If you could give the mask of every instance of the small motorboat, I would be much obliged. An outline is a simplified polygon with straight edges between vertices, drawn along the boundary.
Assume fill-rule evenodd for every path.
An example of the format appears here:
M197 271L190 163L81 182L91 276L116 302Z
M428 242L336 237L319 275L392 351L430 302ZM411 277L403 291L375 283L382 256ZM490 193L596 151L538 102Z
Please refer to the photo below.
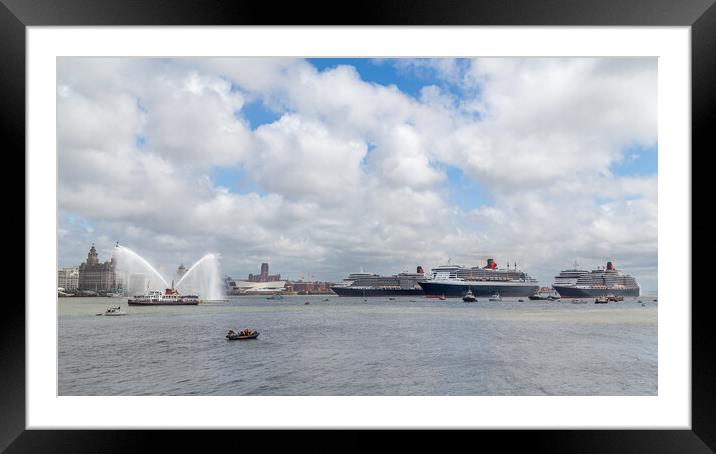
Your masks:
M442 295L437 299L441 300L445 300L448 298L444 295Z
M283 298L283 296L279 294L274 294L266 298L268 300L282 300Z
M605 296L606 297L597 297L594 302L596 304L605 304L609 302L609 298Z
M543 287L536 293L527 297L531 300L552 300L561 299L558 293L552 289L545 287Z
M501 301L501 297L500 297L499 293L494 293L489 297L489 301L494 301L499 302Z
M118 307L111 307L107 309L104 313L99 313L95 315L99 316L116 316L127 315L127 313L122 311L120 306L116 306Z
M520 298L519 300L518 298L518 302L524 302L524 299Z
M304 305L308 305L311 303L309 301L305 301L304 304Z
M225 337L230 340L242 340L253 339L257 338L260 333L258 331L247 328L247 329L238 332L238 333L231 330L229 332Z
M611 294L606 296L607 300L610 301L614 302L623 301L624 299L624 297L620 295L615 295Z
M468 290L466 294L462 298L464 302L475 302L478 300L477 299L474 295L471 290Z

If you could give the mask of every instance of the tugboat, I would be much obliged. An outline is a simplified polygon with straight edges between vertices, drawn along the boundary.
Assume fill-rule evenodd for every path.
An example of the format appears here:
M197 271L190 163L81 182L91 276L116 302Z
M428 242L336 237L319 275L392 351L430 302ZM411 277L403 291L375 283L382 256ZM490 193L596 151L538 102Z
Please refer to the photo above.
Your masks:
M462 298L464 302L476 302L477 300L471 290L468 290L466 294Z
M624 297L620 295L615 295L611 294L606 296L607 300L610 301L614 302L623 301L624 299Z
M136 295L133 297L128 299L128 304L138 306L164 306L187 305L199 305L199 297L196 295L181 295L173 287L174 284L172 280L172 288L167 288L163 294L161 291L149 291L148 287L145 295Z
M237 333L231 329L225 337L229 340L239 340L256 339L260 333L257 331L249 328L245 328L247 329L242 330Z
M605 304L609 302L609 298L605 296L603 297L598 297L596 298L594 303L597 304Z

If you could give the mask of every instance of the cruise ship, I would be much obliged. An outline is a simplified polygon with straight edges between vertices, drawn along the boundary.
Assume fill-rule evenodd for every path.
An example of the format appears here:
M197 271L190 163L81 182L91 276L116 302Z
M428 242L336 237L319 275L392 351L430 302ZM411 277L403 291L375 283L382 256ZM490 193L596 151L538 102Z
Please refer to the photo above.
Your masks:
M361 297L407 296L420 295L424 294L423 290L418 282L426 278L423 268L419 265L415 273L410 273L404 272L396 275L388 276L382 276L378 274L368 273L352 273L340 283L330 287L334 292L340 296Z
M555 281L552 287L563 298L586 297L594 297L611 295L620 296L639 296L640 292L639 285L633 277L625 274L620 274L611 262L607 262L606 268L598 268L590 272L586 270L581 270L575 265L574 269L565 270L561 271L559 275L555 277Z
M499 269L496 262L490 257L485 267L468 267L452 265L446 265L433 268L429 279L418 282L427 295L431 295L451 297L462 297L470 290L476 296L490 296L497 293L502 297L528 297L536 293L540 287L537 281L526 273L518 270L516 264L514 269Z

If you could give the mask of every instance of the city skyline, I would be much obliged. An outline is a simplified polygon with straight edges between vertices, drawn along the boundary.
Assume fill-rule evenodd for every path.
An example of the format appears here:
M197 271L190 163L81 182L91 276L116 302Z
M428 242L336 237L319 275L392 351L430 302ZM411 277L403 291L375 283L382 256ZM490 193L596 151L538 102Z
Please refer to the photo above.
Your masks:
M575 261L588 269L610 262L637 278L645 291L657 290L657 226L656 58L348 59L217 59L59 58L58 63L59 267L79 265L91 243L112 247L119 240L160 266L189 265L207 252L221 253L222 273L238 277L254 273L259 263L268 261L275 272L294 279L312 274L316 280L337 281L357 270L388 274L441 265L448 260L473 267L494 256L500 266L516 263L543 284Z

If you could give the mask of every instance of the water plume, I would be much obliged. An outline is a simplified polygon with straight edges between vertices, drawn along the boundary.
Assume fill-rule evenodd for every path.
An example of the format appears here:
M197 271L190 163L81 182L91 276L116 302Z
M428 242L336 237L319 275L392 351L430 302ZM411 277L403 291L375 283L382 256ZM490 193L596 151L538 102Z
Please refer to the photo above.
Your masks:
M117 245L115 248L115 257L117 261L117 271L128 276L134 273L138 273L142 271L149 271L152 275L156 277L164 284L165 288L170 286L164 278L148 261L132 250L124 246Z

